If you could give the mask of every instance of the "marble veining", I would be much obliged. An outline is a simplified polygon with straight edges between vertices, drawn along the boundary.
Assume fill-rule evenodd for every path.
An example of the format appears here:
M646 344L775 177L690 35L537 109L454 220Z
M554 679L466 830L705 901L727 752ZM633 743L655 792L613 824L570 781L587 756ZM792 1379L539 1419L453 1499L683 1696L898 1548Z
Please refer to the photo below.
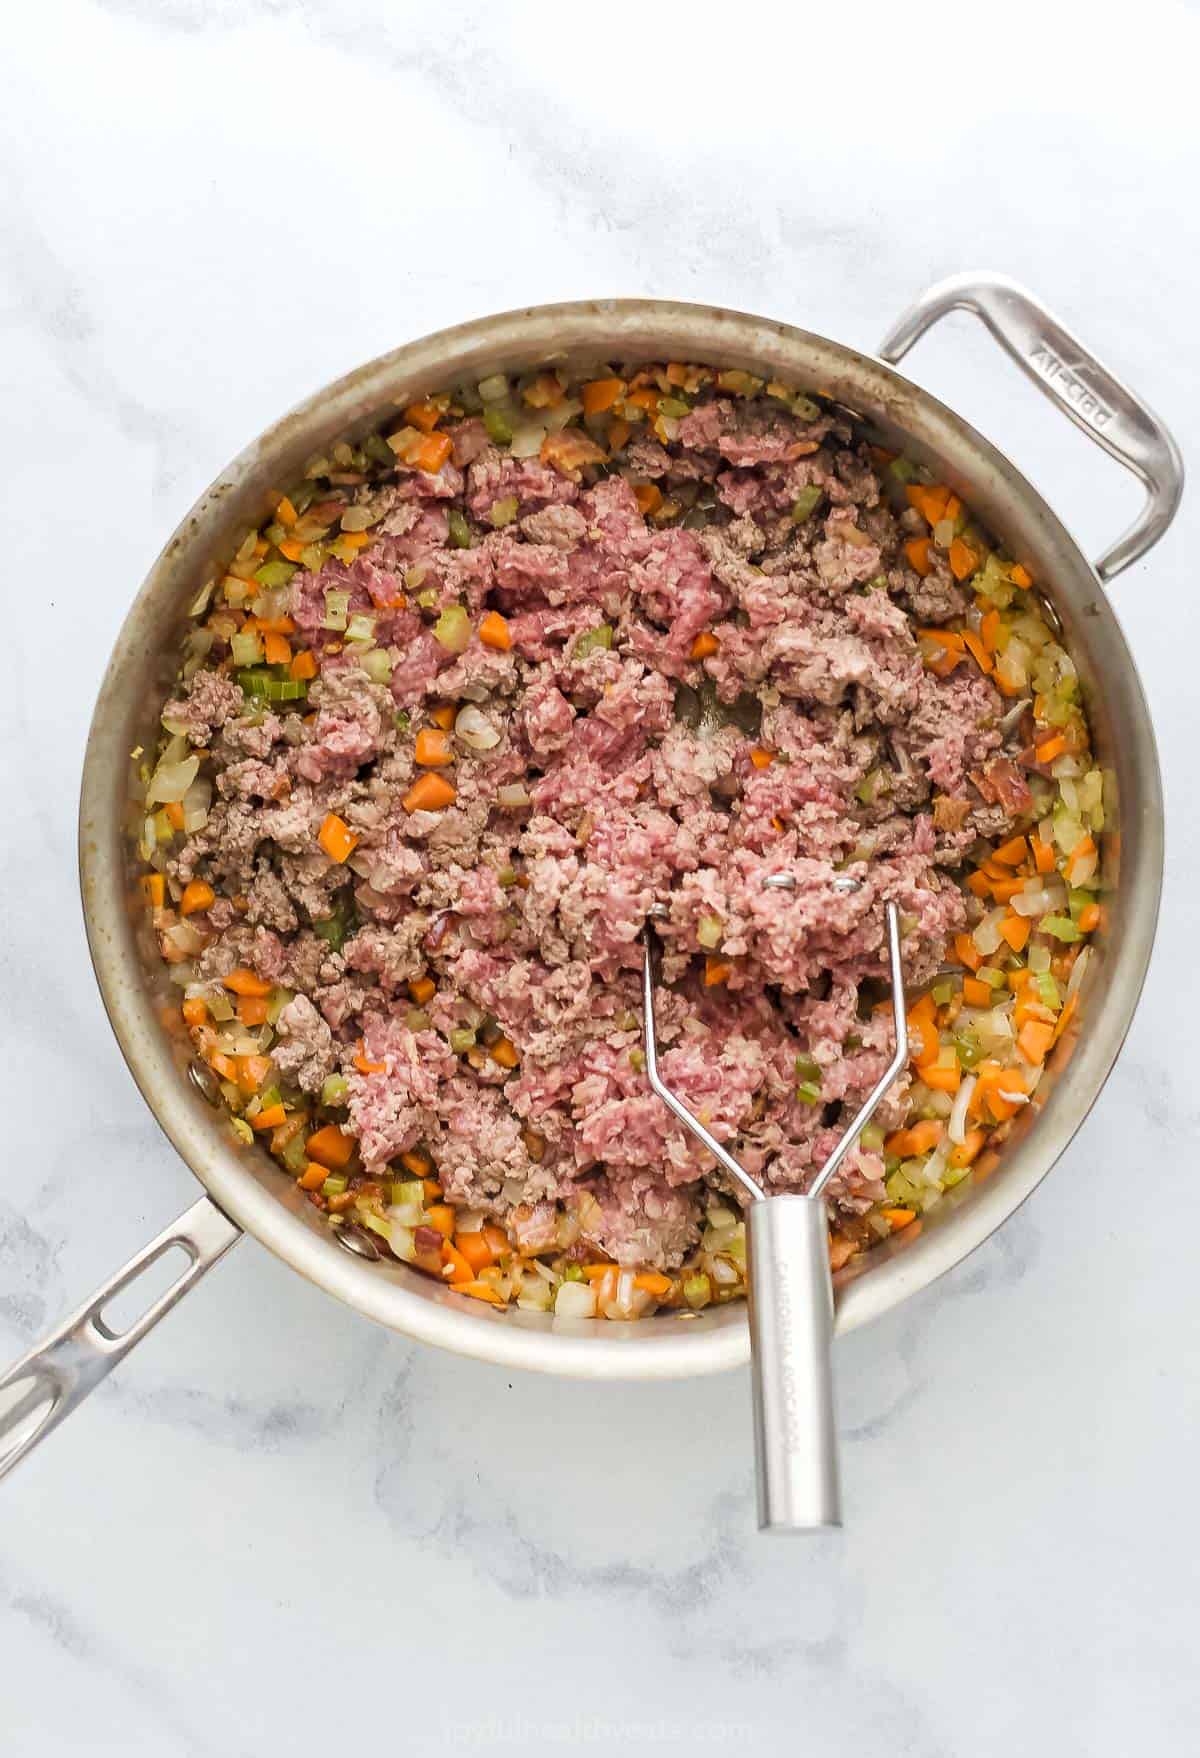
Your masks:
M384 1738L419 1756L457 1750L905 1752L915 1758L1191 1750L1197 1719L1198 1568L1187 1537L1200 1419L1192 1210L1200 1109L1189 1068L1200 957L1193 919L1200 846L1194 776L1198 515L1189 496L1172 533L1112 590L1159 726L1170 823L1160 948L1118 1069L1060 1167L1005 1229L941 1283L837 1348L847 1528L800 1544L755 1535L746 1376L659 1386L579 1386L447 1358L377 1331L246 1241L0 1492L0 1749L16 1758L235 1758L262 1752L317 1755ZM405 338L490 310L593 293L665 294L765 311L868 348L924 284L962 267L996 267L1028 282L1170 421L1190 462L1200 444L1197 6L1146 0L1135 31L1114 8L1016 0L1000 11L929 2L915 31L881 0L846 9L503 5L420 8L408 0L45 0L8 20L0 72L0 359L7 636L0 659L0 975L5 1175L0 1190L0 1352L14 1356L193 1199L194 1182L160 1135L120 1062L90 978L76 892L74 824L80 759L96 684L127 603L160 543L221 466L278 413L336 374ZM1132 517L1139 489L1018 378L976 324L957 316L920 344L908 367L1022 463L1094 554Z

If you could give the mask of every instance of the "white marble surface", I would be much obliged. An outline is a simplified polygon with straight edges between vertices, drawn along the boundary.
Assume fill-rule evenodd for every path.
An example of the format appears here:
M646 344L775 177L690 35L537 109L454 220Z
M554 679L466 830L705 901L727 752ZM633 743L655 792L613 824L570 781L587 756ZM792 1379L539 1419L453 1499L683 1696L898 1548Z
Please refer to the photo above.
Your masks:
M437 1356L369 1327L245 1243L0 1494L0 1748L16 1757L200 1758L347 1750L366 1737L411 1752L581 1748L954 1754L1184 1752L1195 1745L1197 1328L1195 1249L1198 818L1194 774L1200 520L1194 495L1167 541L1114 590L1160 726L1171 821L1164 920L1149 989L1117 1072L1067 1159L1005 1231L938 1287L839 1348L849 1527L800 1547L754 1535L745 1377L653 1388L556 1384ZM195 1188L132 1089L92 988L76 896L73 835L80 754L97 678L131 593L176 518L240 445L301 394L398 340L489 309L598 291L674 294L769 312L866 346L924 283L963 266L996 266L1028 280L1169 418L1191 459L1200 445L1197 354L1200 11L1168 3L1068 5L792 7L782 28L757 7L422 6L389 0L43 0L6 17L0 81L0 442L8 629L0 691L4 1174L0 1184L0 1353L14 1354L188 1202ZM1016 454L1094 551L1133 512L1137 492L959 319L920 349L912 370Z

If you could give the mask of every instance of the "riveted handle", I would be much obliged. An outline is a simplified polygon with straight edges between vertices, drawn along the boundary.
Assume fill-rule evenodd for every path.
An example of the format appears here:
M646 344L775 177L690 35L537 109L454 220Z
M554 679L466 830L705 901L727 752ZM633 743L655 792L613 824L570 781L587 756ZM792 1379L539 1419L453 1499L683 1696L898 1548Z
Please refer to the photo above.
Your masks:
M241 1236L241 1230L208 1198L204 1196L115 1274L86 1303L0 1377L0 1477L7 1473L64 1419ZM113 1332L103 1317L105 1306L172 1247L181 1247L189 1261L177 1279L123 1332Z
M1006 276L981 271L949 277L927 290L893 325L878 348L885 362L897 364L925 331L952 310L966 310L975 314L1028 377L1072 419L1089 437L1134 474L1147 490L1147 501L1133 525L1095 563L1098 576L1107 582L1145 554L1168 529L1180 502L1184 480L1183 462L1172 435L1151 408L1097 359L1086 346L1029 291Z
M751 1202L747 1210L748 1286L750 1310L759 1528L770 1533L804 1533L841 1525L841 1515L831 1355L834 1309L828 1251L828 1228L824 1201L793 1195L782 1195Z

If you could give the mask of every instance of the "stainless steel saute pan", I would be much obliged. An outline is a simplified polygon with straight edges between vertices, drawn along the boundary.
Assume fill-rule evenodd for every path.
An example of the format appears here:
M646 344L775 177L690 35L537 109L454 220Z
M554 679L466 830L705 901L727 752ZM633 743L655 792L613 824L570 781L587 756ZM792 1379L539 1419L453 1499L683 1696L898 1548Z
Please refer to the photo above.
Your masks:
M1148 964L1160 895L1163 845L1161 781L1147 704L1105 587L1164 534L1180 498L1183 471L1175 444L1156 416L1025 290L996 275L966 275L935 286L888 332L877 357L770 320L708 307L653 300L583 301L492 316L414 342L353 372L282 419L227 467L164 548L128 614L102 685L86 750L80 814L80 867L84 912L96 976L123 1055L149 1106L207 1193L0 1381L0 1474L45 1436L246 1230L304 1276L369 1317L410 1337L510 1367L597 1378L652 1378L709 1373L742 1364L748 1352L745 1310L729 1305L683 1321L672 1313L629 1325L483 1308L397 1263L368 1262L344 1249L263 1151L238 1149L226 1123L187 1078L189 1046L164 1025L162 974L131 887L126 830L132 783L131 750L152 741L189 605L210 571L269 510L270 498L339 437L361 433L429 389L548 361L677 358L741 368L829 393L859 415L879 439L933 466L1044 586L1082 677L1097 751L1117 807L1104 840L1106 922L1081 995L1081 1031L1067 1037L992 1177L957 1187L913 1238L904 1233L837 1278L837 1329L846 1330L882 1313L960 1261L1015 1210L1055 1163L1100 1091L1128 1028ZM1134 526L1093 566L1031 483L968 423L892 369L925 330L952 309L972 310L1022 369L1086 433L1143 481L1148 499ZM105 1321L105 1307L158 1257L178 1245L189 1260L178 1279L123 1333Z

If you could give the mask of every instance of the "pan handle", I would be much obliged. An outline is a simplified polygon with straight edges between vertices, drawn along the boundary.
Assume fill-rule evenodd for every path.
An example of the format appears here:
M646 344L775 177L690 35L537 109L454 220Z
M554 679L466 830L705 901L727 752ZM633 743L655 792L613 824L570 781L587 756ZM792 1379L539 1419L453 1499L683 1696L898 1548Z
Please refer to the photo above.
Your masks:
M797 1535L841 1525L841 1514L831 1353L834 1317L825 1202L806 1196L783 1194L751 1201L746 1209L749 1310L752 1344L752 1385L756 1446L758 1523L761 1531Z
M1145 554L1168 529L1181 499L1185 471L1175 439L1154 412L1112 373L1028 290L1005 276L988 272L969 272L947 278L928 289L894 324L880 344L879 355L886 363L897 364L927 329L952 310L966 310L975 314L1027 376L1093 440L1143 482L1148 498L1136 521L1096 562L1096 573L1107 582Z
M241 1236L241 1230L207 1197L201 1198L100 1288L95 1295L0 1377L0 1478L52 1431ZM176 1280L123 1332L114 1332L104 1320L103 1308L167 1251L180 1246L190 1260Z

